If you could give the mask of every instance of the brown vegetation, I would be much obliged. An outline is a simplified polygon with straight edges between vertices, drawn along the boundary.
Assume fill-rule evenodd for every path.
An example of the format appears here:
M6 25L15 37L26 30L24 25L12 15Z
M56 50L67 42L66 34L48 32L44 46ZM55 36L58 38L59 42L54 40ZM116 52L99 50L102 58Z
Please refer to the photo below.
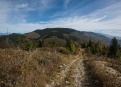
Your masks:
M50 83L52 79L54 79L55 76L59 71L60 73L61 67L59 67L64 65L62 64L68 64L70 60L73 60L73 55L64 55L60 53L55 49L45 48L41 48L43 49L39 49L32 51L25 51L21 50L5 49L0 49L0 83L0 87L33 87L31 86L38 87L43 87L47 84L45 83Z
M67 49L62 47L58 48L52 48L45 47L37 49L36 49L32 51L27 51L18 49L0 49L0 87L52 87L56 86L65 87L69 86L70 87L84 86L85 87L121 87L121 61L107 58L108 57L100 56L101 57L94 55L85 55L85 53L83 49L78 49L81 51L77 52L80 54L73 54L69 53Z
M105 59L105 60L97 58L98 59L94 58L89 58L85 60L85 62L87 66L90 70L90 74L94 77L92 78L96 80L93 82L93 83L99 86L95 86L97 87L121 87L121 82L120 84L121 78L121 76L120 69L121 71L120 67L121 65L120 64L121 62L115 60ZM115 63L118 62L117 64Z

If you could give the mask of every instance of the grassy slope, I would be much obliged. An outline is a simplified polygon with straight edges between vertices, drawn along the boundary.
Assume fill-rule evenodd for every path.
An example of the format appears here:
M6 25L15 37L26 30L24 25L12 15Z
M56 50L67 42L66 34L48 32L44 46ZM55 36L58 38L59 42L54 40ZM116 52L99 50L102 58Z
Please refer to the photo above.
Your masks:
M86 55L81 55L82 52L80 52L80 55L64 55L58 52L57 49L58 48L51 49L53 48L40 48L42 49L37 49L33 51L28 52L28 51L19 50L11 49L0 49L0 87L47 87L47 86L51 87L55 86L68 87L66 86L71 87L81 86L83 85L87 87L121 87L121 82L120 84L121 78L121 62L116 60L111 60L97 57L92 59L90 55L88 59ZM84 59L84 61L81 60Z
M25 51L21 50L5 49L0 49L0 72L1 70L0 77L0 87L2 86L17 87L29 87L33 86L44 87L46 83L51 83L51 80L54 79L55 75L59 72L60 72L61 68L64 68L64 65L66 65L71 62L74 58L74 55L64 55L60 53L59 53L54 49L45 48L47 49L42 48L44 49L38 49L34 51L30 52Z

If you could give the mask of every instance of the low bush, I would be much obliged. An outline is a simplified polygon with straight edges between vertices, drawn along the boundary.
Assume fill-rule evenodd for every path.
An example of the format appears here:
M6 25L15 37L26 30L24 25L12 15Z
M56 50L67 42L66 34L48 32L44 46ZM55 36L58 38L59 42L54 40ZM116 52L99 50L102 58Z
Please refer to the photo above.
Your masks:
M59 52L63 54L69 54L71 52L69 50L63 47L61 47L60 49L59 47Z

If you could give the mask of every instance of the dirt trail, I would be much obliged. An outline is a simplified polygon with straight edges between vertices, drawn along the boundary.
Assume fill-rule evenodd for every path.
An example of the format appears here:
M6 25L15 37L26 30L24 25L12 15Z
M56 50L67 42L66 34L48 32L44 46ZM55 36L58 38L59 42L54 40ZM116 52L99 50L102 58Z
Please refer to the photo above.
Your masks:
M47 87L103 87L104 84L102 84L103 80L102 81L97 78L95 78L87 68L87 65L86 67L84 60L85 62L84 56L82 55L80 55L75 58L76 59L71 60L69 64L67 65L65 65L64 69L54 77L54 79L49 82L51 83L48 83L44 86ZM96 61L92 63L95 65L91 67L93 68L97 71L94 72L98 74L98 77L103 78L107 77L106 78L106 81L103 81L108 83L106 87L107 87L111 86L110 87L121 87L121 84L119 84L121 80L121 74L117 71L112 68L111 68L107 66L106 67L107 63L108 62ZM113 85L116 85L116 86L112 86L109 83L112 81L116 83L116 84ZM115 77L116 77L115 82L113 79ZM103 86L98 86L101 84ZM120 86L117 86L117 85L118 82L118 85ZM109 76L110 78L108 78ZM109 80L111 79L113 80ZM117 78L118 77L120 78Z
M71 63L67 65L67 67L63 70L57 75L56 75L55 79L50 83L52 84L46 84L46 86L44 87L53 87L58 85L62 85L61 84L64 80L64 79L69 71L71 66L77 61L80 59L74 59Z
M89 87L87 85L89 84L87 78L85 71L85 67L83 62L83 58L80 58L73 60L66 68L64 71L63 69L52 82L51 84L46 84L46 86L44 87Z
M85 67L83 62L83 58L81 59L80 59L77 65L75 75L75 82L74 87L88 87L86 86L90 83L88 83L88 79L86 75Z

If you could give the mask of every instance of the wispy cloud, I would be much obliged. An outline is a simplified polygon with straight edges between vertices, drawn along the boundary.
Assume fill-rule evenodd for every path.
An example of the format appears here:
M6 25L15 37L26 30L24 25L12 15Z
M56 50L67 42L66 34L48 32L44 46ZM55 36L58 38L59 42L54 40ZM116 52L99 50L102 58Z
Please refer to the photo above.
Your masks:
M71 0L64 0L64 7L67 8L69 3Z
M49 7L51 5L52 1L53 0L40 0L40 4L45 8Z
M36 29L41 29L49 27L64 27L73 28L82 31L92 31L96 32L105 33L117 36L121 36L118 32L121 30L121 2L105 7L106 8L97 9L94 11L88 14L84 15L76 15L74 14L80 13L80 8L77 9L78 6L70 9L68 10L64 10L69 7L68 6L71 1L72 0L64 0L64 7L65 9L59 12L60 11L55 11L55 12L52 10L54 12L53 15L51 15L47 12L50 10L54 7L56 7L55 5L55 1L57 0L39 0L39 2L32 6L31 5L30 3L23 2L18 4L18 3L14 6L9 2L4 1L0 1L0 32L6 32L5 28L6 29L9 28L9 32L17 32L17 33L21 32L23 33L32 31ZM45 20L40 20L40 21L35 23L29 22L28 22L26 18L28 17L33 9L36 13L36 9L39 13L38 15L44 14L42 13L44 12L45 14L41 16L43 17L47 15L49 15L50 16L46 16L52 20L43 21ZM34 18L33 16L37 16L36 15L32 15L32 17ZM17 9L19 10L14 10ZM85 8L87 8L86 6ZM39 17L38 18L39 20Z
M22 4L21 4L16 7L19 8L19 9L28 7L28 4L26 3Z

